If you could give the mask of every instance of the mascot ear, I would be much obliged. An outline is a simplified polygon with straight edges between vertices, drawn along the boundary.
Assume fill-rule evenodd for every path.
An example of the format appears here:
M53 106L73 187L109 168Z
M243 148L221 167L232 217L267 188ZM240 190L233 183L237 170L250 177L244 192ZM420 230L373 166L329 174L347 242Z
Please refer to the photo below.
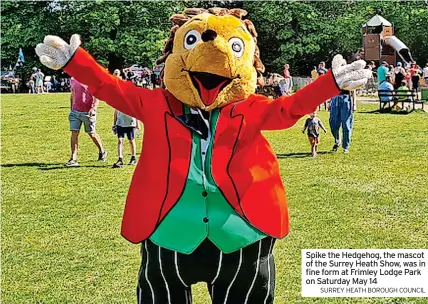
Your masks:
M258 55L256 53L254 56L254 66L257 72L263 73L265 70L265 68Z
M175 35L175 32L178 30L179 26L180 25L176 25L171 28L170 33L168 38L165 42L164 45L163 56L156 61L156 64L160 64L165 62L167 57L172 53L173 49L173 43ZM175 14L173 17L176 16Z
M182 24L186 23L189 19L190 18L182 14L176 14L171 17L170 18L169 20L175 24L179 26L184 25Z
M229 10L225 8L215 7L211 8L209 8L208 11L210 13L217 16L222 16L227 15L229 14Z
M259 54L259 49L256 45L256 48L254 56L254 63L253 63L255 70L256 68L257 76L257 85L261 86L259 87L264 87L265 84L264 79L262 73L264 73L265 69L264 65L263 64L260 59ZM254 39L255 40L256 40L255 36Z
M244 9L235 8L230 10L229 9L229 14L230 14L238 18L238 19L242 19L243 16L244 18L247 14L247 11L243 10Z
M164 77L164 69L163 67L159 75L160 83L160 87L164 89L166 88L165 84L164 83L164 79L163 81Z
M243 21L247 29L251 34L255 43L256 47L254 55L254 62L253 64L258 74L258 77L260 77L260 74L264 72L265 68L263 64L260 59L260 53L259 49L257 45L257 39L258 35L253 23L248 19L243 20ZM245 13L244 17L246 15L246 11Z
M257 85L261 87L264 87L265 86L265 82L263 76L260 72L257 72Z
M256 70L257 74L257 85L261 86L259 87L264 87L265 84L264 79L262 74L265 70L265 68L258 55L258 49L257 47L254 57L254 66Z
M252 36L257 38L258 36L258 35L253 23L249 19L245 19L244 21L243 19L243 22L246 26L247 30L249 31Z

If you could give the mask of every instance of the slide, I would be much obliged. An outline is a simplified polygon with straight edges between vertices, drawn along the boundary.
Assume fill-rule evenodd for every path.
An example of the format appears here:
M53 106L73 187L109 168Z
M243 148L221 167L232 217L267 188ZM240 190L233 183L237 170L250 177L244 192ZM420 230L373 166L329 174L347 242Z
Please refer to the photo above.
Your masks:
M398 54L406 64L413 61L413 59L409 50L407 46L400 40L395 36L389 36L384 38L384 43L387 45L391 46Z

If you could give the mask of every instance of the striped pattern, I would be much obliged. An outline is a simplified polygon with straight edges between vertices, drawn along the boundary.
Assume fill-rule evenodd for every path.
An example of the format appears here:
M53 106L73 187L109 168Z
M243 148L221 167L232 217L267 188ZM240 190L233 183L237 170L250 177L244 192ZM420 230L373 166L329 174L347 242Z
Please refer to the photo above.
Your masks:
M272 252L275 240L269 236L251 245L229 254L223 253L207 239L190 255L186 255L160 247L149 240L144 241L142 248L142 261L139 273L139 282L137 288L138 304L162 303L175 304L192 304L191 285L200 282L206 282L213 304L233 304L237 303L252 304L272 304L274 299L275 279L275 267Z

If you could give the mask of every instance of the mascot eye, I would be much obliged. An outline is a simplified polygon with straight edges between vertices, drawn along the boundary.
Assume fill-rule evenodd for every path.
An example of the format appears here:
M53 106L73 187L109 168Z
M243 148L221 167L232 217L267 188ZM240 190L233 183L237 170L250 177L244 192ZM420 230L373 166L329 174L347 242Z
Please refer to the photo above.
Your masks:
M244 42L239 38L231 38L229 41L229 43L234 54L237 58L239 58L243 55L244 51Z
M201 40L201 35L198 31L194 30L190 30L186 35L184 39L184 45L185 49L189 50L195 47L197 43Z

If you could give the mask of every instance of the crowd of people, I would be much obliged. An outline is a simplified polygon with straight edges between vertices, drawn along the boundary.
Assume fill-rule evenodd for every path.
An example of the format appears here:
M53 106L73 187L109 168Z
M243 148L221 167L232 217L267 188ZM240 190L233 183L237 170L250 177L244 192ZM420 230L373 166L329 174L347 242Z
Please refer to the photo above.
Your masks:
M428 62L423 69L415 62L411 63L405 68L401 62L397 62L397 66L390 65L384 60L381 65L377 68L376 72L379 85L378 89L380 93L380 100L383 104L382 108L385 109L387 105L389 105L392 100L393 103L392 108L398 107L397 104L404 101L411 101L413 96L417 93L421 83L428 87ZM374 66L373 61L369 65Z
M151 87L151 88L155 88L161 84L159 76L154 72L146 68L141 72L137 73L133 71L129 68L126 68L122 70L116 69L114 73L119 76L124 80L132 81L134 83L138 86L146 88Z
M374 77L368 81L373 84L377 77L379 85L377 89L382 92L386 91L391 93L386 96L381 96L380 99L384 104L384 108L389 102L394 101L392 108L400 102L409 100L409 92L413 91L417 92L422 79L428 88L428 62L423 69L414 62L410 63L405 69L400 61L396 66L390 65L384 60L376 70L376 64L372 61L365 67L372 71ZM342 91L340 94L328 101L328 108L330 111L329 125L335 142L332 151L337 151L342 141L343 152L348 155L349 151L353 126L353 113L356 109L356 99L355 92ZM308 130L307 132L311 148L312 156L316 158L317 152L317 146L319 143L320 134L319 129L326 131L322 123L316 116L317 112L313 112L306 121L302 131ZM311 78L314 79L326 73L325 64L323 61L311 71ZM339 129L342 128L342 140L340 141Z
M386 91L391 93L386 96L381 96L380 99L384 104L384 108L390 101L394 102L392 107L395 107L399 102L406 101L410 98L409 95L412 90L416 92L420 86L422 78L428 88L428 62L423 69L414 62L411 63L406 67L400 62L395 66L389 64L384 60L377 69L374 61L368 63L366 68L372 70L374 78L368 80L370 85L374 86L374 79L377 78L379 86L376 89L382 92ZM332 151L337 151L341 142L345 154L349 153L351 139L353 126L353 113L356 109L356 96L355 92L342 91L339 95L334 97L328 101L328 107L330 114L329 125L335 142ZM326 131L322 123L316 116L314 111L306 121L302 131L308 130L308 136L311 147L312 156L316 158L317 152L317 146L319 143L320 134L319 129ZM317 69L316 65L311 72L311 78L315 79L327 72L325 68L325 63L321 62ZM342 128L342 140L340 141L339 129Z
M26 84L29 94L39 94L53 92L66 92L70 91L70 79L66 77L60 78L54 75L53 76L45 75L41 70L37 68L33 68L32 71L28 77Z
M29 94L39 94L53 92L69 92L71 89L71 85L70 78L65 77L59 78L56 76L45 75L41 70L37 68L33 68L31 73L28 75L26 85ZM160 86L160 79L157 74L150 70L146 69L141 73L137 73L133 71L129 68L126 68L122 70L116 70L119 74L122 79L134 82L138 86L146 88L150 87L153 88Z
M426 84L426 80L428 80L428 62L423 70L416 62L413 62L405 68L401 62L397 62L396 66L388 64L386 61L383 61L381 65L378 67L376 72L379 84L380 85L387 80L387 77L391 78L392 83L395 90L404 84L409 90L418 90L421 79L424 78ZM374 67L374 62L370 62L369 65L373 70Z
M289 64L284 64L283 76L277 73L268 73L263 82L263 86L257 86L256 92L266 95L275 97L284 96L288 96L292 94L293 88L293 80L290 72L290 68Z
M21 81L15 74L8 71L4 71L6 72L3 72L0 78L1 84L0 83L1 88L1 92L8 92L15 93L19 91L19 88L21 84Z

